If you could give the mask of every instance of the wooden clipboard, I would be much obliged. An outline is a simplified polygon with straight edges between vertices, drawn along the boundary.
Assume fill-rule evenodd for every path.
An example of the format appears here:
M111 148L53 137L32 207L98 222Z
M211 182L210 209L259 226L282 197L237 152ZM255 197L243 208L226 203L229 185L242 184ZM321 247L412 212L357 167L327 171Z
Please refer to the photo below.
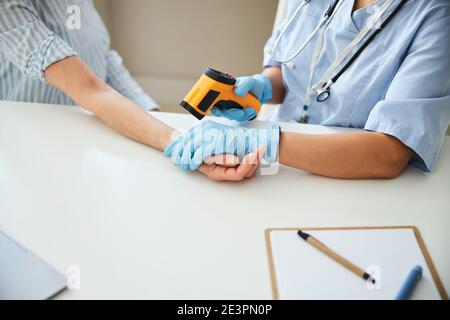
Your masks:
M310 231L333 230L364 230L397 229L411 229L413 232L424 257L432 276L433 280L440 295L443 300L449 300L449 297L444 287L426 246L417 227L413 226L388 226L386 227L333 227L311 228L269 228L265 230L265 239L266 243L270 274L273 298L279 301L279 296L275 271L275 264L274 264L272 248L270 237L270 233L273 231L295 231L299 230Z

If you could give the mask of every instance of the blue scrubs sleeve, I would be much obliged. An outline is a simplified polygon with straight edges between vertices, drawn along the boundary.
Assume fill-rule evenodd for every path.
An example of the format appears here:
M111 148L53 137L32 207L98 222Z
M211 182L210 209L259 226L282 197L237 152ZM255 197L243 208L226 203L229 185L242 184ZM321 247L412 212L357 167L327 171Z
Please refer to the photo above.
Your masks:
M370 113L365 126L366 130L381 132L396 137L416 153L410 163L423 171L429 172L433 169L442 146L443 140L450 121L450 61L449 57L450 49L450 17L446 16L425 26L419 30L407 55L393 79L386 93L385 100L379 102Z
M263 66L264 68L273 67L281 67L281 65L279 62L272 58L272 56L268 54L268 50L272 50L273 48L274 43L280 32L279 27L272 35L267 42L264 49L264 55Z

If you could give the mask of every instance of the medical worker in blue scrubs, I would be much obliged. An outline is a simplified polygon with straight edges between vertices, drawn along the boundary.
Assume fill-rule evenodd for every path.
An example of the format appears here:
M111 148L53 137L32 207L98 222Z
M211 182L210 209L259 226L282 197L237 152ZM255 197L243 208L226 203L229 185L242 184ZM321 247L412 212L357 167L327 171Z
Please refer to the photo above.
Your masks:
M359 131L328 135L311 135L281 132L276 124L264 131L254 132L206 121L174 140L166 149L165 153L176 164L186 170L195 170L209 154L231 153L245 155L259 146L265 147L265 159L274 160L274 153L279 147L279 161L284 164L320 175L339 178L395 178L409 165L429 173L435 166L450 119L450 1L443 0L290 0L288 16L268 41L265 50L264 69L261 74L239 78L235 91L239 96L251 92L263 103L282 104L268 118L275 122L294 122L363 129ZM245 121L256 117L253 109L222 109L215 107L212 114L239 121ZM193 131L202 131L208 139L195 137ZM211 135L207 132L229 133Z

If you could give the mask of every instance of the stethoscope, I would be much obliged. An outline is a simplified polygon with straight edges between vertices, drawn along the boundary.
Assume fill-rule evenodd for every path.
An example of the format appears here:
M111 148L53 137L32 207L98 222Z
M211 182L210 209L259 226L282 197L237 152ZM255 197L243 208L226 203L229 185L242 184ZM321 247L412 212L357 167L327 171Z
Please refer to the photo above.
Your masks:
M273 47L266 51L273 59L290 69L294 69L295 65L292 61L300 54L316 35L319 35L312 57L310 67L310 79L304 101L303 111L300 120L301 123L308 123L308 110L313 96L316 96L317 102L323 102L329 99L331 95L331 87L353 63L363 51L384 28L398 12L407 0L401 0L395 9L381 22L384 14L393 4L397 0L386 0L373 17L347 47L341 52L333 63L315 85L312 85L312 79L323 45L323 38L326 27L332 20L334 16L345 0L334 0L321 19L316 27L311 34L295 52L286 58L280 57L277 53L281 40L293 23L303 9L311 0L303 0L301 3L284 25L274 43Z
M319 22L317 26L308 38L304 42L301 47L290 56L286 58L282 58L277 55L276 52L280 44L281 39L283 38L289 28L302 10L311 0L303 0L286 23L280 32L274 43L273 48L268 48L267 53L275 60L282 64L289 65L287 66L293 69L294 65L289 63L298 56L311 41L314 37L319 31L334 15L334 14L342 3L340 0L335 0L333 4L329 8Z

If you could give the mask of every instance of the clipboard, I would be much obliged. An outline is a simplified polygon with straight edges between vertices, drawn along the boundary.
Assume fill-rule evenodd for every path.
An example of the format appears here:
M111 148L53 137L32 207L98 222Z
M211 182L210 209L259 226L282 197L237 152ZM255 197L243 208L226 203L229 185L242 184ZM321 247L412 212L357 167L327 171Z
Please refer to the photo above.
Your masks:
M430 255L422 238L418 229L413 226L389 226L387 227L340 227L334 228L330 227L322 228L270 228L265 230L265 237L269 267L273 298L276 300L285 299L281 293L279 286L282 283L277 278L276 262L274 256L274 247L272 243L271 234L274 233L274 236L279 231L287 231L292 232L300 230L305 231L314 235L314 231L320 241L320 231L323 235L328 231L336 231L340 232L351 231L359 232L366 231L378 231L383 232L391 230L400 230L412 232L422 255L423 255L424 263L428 269L431 276L430 282L433 283L441 299L446 300L450 300L433 263ZM327 240L325 244L330 246L333 250L333 243ZM311 246L311 250L316 250L317 255L324 255ZM299 238L299 243L309 246ZM401 281L402 281L406 278L407 274L403 274ZM347 252L340 252L345 257ZM337 264L329 259L330 264ZM302 287L300 283L298 287Z

